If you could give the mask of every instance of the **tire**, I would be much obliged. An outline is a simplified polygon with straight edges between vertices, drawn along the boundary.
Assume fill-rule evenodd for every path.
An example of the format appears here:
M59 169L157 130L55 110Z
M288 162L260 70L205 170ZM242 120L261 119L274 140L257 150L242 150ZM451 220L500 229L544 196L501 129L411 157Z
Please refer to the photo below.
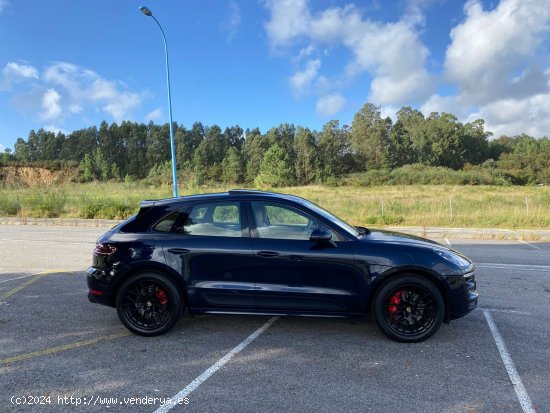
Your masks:
M373 302L372 313L378 326L384 334L395 341L412 343L424 341L438 331L444 318L445 307L443 298L437 287L430 281L422 277L414 275L404 275L387 282L377 293Z
M174 283L167 277L157 273L147 272L135 275L124 282L118 291L116 299L116 307L119 318L124 326L133 333L144 336L155 336L163 334L172 328L177 321L182 311L182 299L180 293Z

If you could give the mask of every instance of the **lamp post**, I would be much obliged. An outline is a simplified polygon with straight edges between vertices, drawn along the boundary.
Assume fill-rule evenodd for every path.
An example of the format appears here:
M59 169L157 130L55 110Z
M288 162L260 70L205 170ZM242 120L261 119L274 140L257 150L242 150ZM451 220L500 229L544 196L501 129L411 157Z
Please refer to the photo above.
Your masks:
M173 189L174 197L179 197L178 190L177 173L176 166L175 147L173 126L172 115L171 94L170 81L169 66L168 57L168 50L166 38L163 30L159 22L153 15L150 9L142 5L139 9L144 15L152 18L160 29L163 38L165 51L166 75L167 83L168 101L169 117L170 137L171 149L172 165L173 185Z

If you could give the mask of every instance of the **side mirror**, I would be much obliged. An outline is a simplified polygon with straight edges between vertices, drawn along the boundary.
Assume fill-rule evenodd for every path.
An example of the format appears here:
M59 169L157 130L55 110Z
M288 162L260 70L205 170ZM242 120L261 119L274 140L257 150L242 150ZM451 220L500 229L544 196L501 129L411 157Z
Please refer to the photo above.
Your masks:
M328 231L324 229L317 228L312 231L312 232L310 236L310 240L312 241L319 242L323 242L330 241L332 237L332 234Z

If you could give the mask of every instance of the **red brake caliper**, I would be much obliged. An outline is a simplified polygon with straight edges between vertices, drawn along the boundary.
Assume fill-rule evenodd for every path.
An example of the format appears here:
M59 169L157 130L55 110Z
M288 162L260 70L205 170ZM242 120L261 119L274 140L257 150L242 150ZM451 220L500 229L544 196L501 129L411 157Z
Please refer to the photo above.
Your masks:
M166 305L168 302L168 297L163 289L158 289L155 295L160 305Z
M403 291L398 291L391 296L389 300L388 311L390 315L394 315L398 310L398 306L401 302L401 298L403 293Z

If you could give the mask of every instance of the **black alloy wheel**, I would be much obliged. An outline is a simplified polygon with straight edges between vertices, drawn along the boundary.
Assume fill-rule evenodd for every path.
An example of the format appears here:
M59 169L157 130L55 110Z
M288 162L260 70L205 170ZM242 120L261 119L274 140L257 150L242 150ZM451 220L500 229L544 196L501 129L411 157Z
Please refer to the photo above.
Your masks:
M162 334L169 330L177 321L181 312L182 306L180 294L173 282L164 275L153 273L141 273L125 281L118 292L116 302L118 316L125 327L136 334L146 336L154 336Z
M373 307L373 315L379 327L388 337L401 342L419 342L425 340L431 336L439 329L444 317L444 303L442 295L434 284L428 280L414 275L407 275L392 280L381 288L374 300Z

